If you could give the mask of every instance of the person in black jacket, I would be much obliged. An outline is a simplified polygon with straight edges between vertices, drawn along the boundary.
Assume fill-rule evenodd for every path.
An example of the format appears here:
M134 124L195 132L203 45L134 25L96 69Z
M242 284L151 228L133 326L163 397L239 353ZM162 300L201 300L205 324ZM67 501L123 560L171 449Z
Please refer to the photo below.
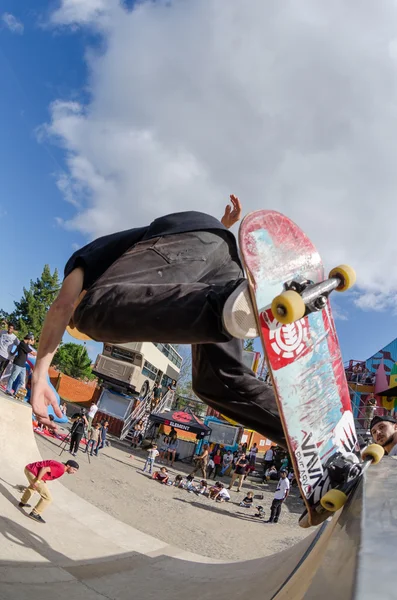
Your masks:
M14 352L11 353L11 356L15 356L13 363L13 367L8 382L6 392L9 395L13 395L13 387L16 380L18 380L16 389L15 390L15 394L17 393L20 387L25 385L26 377L26 361L29 353L36 355L32 347L34 340L34 335L29 332L19 344Z
M78 451L81 440L85 433L85 428L89 426L88 420L85 415L86 411L83 408L79 413L75 413L72 417L72 424L70 442L70 449L69 451L74 457Z

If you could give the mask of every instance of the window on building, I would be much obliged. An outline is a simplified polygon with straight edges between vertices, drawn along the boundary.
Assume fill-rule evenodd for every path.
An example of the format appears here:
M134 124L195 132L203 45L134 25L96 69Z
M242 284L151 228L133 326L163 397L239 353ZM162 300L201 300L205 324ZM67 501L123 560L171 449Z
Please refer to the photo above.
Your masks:
M178 369L180 369L182 364L182 360L181 358L173 348L170 344L157 343L153 343L172 363L176 365Z
M150 363L147 361L145 361L144 366L142 370L142 374L147 377L153 380L156 380L157 372L158 374L158 369Z

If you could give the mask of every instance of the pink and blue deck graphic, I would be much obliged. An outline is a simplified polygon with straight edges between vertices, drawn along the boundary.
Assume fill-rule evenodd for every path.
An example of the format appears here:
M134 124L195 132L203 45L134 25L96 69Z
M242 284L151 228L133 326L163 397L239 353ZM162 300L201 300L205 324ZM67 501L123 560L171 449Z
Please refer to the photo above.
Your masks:
M315 247L298 226L285 216L275 211L259 211L246 216L240 227L240 245L246 267L253 283L260 320L262 340L278 398L280 411L288 437L291 456L300 475L300 487L309 503L319 502L315 489L320 485L323 489L326 477L323 466L336 451L346 453L355 451L357 442L349 392L332 314L328 302L323 310L312 313L292 324L282 325L274 318L270 308L272 300L283 291L284 284L296 280L306 279L316 283L324 281L324 271L321 259Z

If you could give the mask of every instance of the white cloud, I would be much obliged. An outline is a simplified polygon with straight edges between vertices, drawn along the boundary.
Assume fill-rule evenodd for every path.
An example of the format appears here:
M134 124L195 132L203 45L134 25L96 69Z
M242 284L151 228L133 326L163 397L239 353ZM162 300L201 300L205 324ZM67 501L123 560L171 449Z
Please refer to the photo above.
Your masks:
M112 7L118 7L118 0L61 0L58 8L51 14L50 21L53 25L86 25L97 22L105 17L107 17Z
M347 262L355 266L364 295L355 300L361 308L385 306L397 291L397 270L394 265L396 228L394 221L397 186L397 163L395 147L397 136L397 4L391 0L362 0L359 7L345 0L327 3L314 0L250 0L176 0L138 3L130 12L114 0L64 0L51 18L54 24L96 26L105 40L101 53L87 52L91 75L88 83L92 99L86 107L60 100L51 106L51 120L42 131L64 147L69 172L60 176L59 185L68 201L76 204L76 214L65 225L93 237L122 228L141 225L166 212L194 209L220 216L229 193L240 194L246 212L263 207L281 210L300 224L317 245L328 267Z
M18 20L15 16L10 13L3 13L1 19L3 23L11 32L19 34L23 34L24 30L24 26L22 22Z

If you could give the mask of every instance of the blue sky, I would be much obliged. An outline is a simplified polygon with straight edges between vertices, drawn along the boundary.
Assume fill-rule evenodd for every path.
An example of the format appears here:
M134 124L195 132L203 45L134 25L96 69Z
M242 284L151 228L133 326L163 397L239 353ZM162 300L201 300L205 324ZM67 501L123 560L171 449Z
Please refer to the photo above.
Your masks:
M0 98L0 172L1 176L0 219L3 252L0 308L11 310L31 278L38 278L45 262L61 270L76 246L108 231L144 224L163 212L203 208L215 214L220 213L230 191L240 194L248 211L264 205L262 194L252 195L251 157L239 155L225 163L215 164L219 154L226 155L224 148L208 165L199 151L201 124L193 140L191 128L183 126L178 130L179 119L184 118L171 76L162 78L162 73L168 74L162 45L178 39L180 29L199 28L204 21L197 6L190 3L192 18L176 1L167 21L158 7L146 5L140 10L122 14L114 0L104 0L106 23L87 11L87 7L97 5L97 0L81 3L81 12L72 18L67 17L68 0L61 3L39 0L33 4L29 1L14 2L1 0L0 15L12 14L22 26L16 27L3 19L0 28L0 71L2 84ZM285 189L278 201L279 179L273 178L265 207L281 209L301 224L317 244L327 263L344 262L358 263L358 276L362 283L360 296L349 294L337 297L337 326L344 358L365 359L394 338L397 330L394 272L387 260L392 260L389 244L394 229L388 230L387 218L369 223L377 211L373 204L374 192L368 200L359 196L366 213L357 210L358 192L349 205L336 196L319 202L320 211L316 213L316 204L298 205L307 189L296 180L290 200ZM180 80L188 83L194 97L202 91L204 100L195 107L195 120L188 115L189 123L206 123L211 120L198 112L211 105L208 114L213 117L220 98L205 96L209 88L195 90L200 74L189 81L181 73L192 70L182 62L178 65ZM199 74L200 69L193 35L179 39ZM79 121L86 134L79 139L72 122L70 102L80 103ZM64 173L76 202L68 202L57 186ZM71 158L83 158L95 174L80 176ZM58 26L44 26L59 5ZM49 134L39 143L37 129L49 124ZM185 60L185 54L176 46L171 63ZM143 132L143 122L151 135L122 137L126 132ZM115 163L112 143L125 150ZM50 104L63 101L61 112L55 113ZM145 57L147 71L141 73L139 57ZM162 186L160 192L153 180L154 171ZM103 122L108 126L109 138L103 138ZM239 180L235 175L235 159L242 174ZM217 200L203 203L202 199L216 194ZM138 165L137 171L130 174L132 160ZM207 154L218 140L205 145ZM219 137L226 134L219 121ZM342 182L346 189L351 191L351 182ZM357 222L361 214L367 215L361 224ZM386 293L377 297L377 286ZM95 357L96 348L92 345L89 352ZM333 167L322 178L328 180ZM253 13L251 27L258 21ZM385 191L384 202L387 209L388 195ZM170 185L170 173L177 174ZM299 162L300 173L307 167ZM114 208L109 212L107 197ZM161 78L161 91L155 88ZM256 165L258 174L263 170L261 165ZM88 67L87 52L92 56ZM263 188L259 178L256 187Z

